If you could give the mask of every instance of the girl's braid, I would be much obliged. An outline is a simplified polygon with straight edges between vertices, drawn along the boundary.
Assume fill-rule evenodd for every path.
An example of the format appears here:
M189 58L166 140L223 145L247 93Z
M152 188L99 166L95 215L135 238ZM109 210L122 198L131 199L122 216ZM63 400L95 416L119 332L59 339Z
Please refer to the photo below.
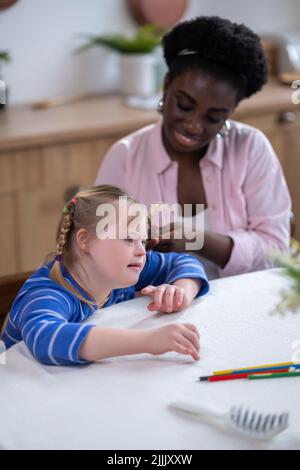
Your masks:
M77 198L74 198L64 207L63 212L64 216L61 225L60 231L57 237L56 250L56 255L57 253L56 260L61 261L64 249L68 242L69 238L70 230L73 224L74 215L76 206L78 202Z

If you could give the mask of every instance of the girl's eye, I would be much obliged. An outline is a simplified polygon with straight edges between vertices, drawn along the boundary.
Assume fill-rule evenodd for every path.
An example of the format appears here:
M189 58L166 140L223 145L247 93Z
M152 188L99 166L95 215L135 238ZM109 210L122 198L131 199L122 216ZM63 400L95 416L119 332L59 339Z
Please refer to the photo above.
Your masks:
M135 241L135 239L129 238L128 238L124 240L130 244L133 244ZM145 247L147 244L148 240L141 240L142 245Z

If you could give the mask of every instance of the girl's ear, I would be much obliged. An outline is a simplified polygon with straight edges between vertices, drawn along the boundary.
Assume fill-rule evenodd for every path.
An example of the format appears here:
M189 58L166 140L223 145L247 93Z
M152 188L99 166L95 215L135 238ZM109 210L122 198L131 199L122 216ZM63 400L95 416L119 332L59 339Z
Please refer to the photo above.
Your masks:
M81 250L86 253L88 252L89 239L89 235L87 230L83 228L82 228L77 231L75 239L76 239L76 243Z

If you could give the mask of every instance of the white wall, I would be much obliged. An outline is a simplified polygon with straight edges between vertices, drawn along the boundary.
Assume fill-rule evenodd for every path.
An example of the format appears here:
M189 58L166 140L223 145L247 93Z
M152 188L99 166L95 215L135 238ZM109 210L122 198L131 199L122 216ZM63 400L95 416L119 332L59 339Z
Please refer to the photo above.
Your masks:
M277 32L281 30L300 29L300 0L192 0L188 13L192 16L204 14L210 15L215 14L226 17L234 21L244 23L259 33L264 32Z
M126 0L19 0L14 6L0 13L0 49L9 49L14 61L4 69L5 77L10 87L10 103L22 103L57 95L71 95L92 90L111 90L118 88L118 55L98 47L81 55L74 55L73 50L81 42L80 33L103 33L120 31L132 33L136 27L127 10ZM244 22L258 32L300 28L300 0L213 0L191 0L185 16L187 18L203 14L217 14L237 21Z

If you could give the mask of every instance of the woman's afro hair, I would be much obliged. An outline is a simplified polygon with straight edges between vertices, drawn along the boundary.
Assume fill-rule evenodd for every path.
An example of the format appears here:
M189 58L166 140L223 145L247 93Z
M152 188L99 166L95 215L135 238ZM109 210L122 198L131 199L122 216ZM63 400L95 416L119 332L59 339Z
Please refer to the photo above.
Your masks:
M243 97L249 97L261 89L266 82L268 77L268 69L266 60L259 36L244 25L231 22L232 21L216 16L202 16L178 24L169 32L163 38L164 57L169 68L174 63L181 51L186 50L196 51L198 53L194 55L179 56L192 58L196 66L198 57L199 67L202 61L209 61L218 64L243 78L245 85L243 92ZM189 59L186 64L190 63Z

